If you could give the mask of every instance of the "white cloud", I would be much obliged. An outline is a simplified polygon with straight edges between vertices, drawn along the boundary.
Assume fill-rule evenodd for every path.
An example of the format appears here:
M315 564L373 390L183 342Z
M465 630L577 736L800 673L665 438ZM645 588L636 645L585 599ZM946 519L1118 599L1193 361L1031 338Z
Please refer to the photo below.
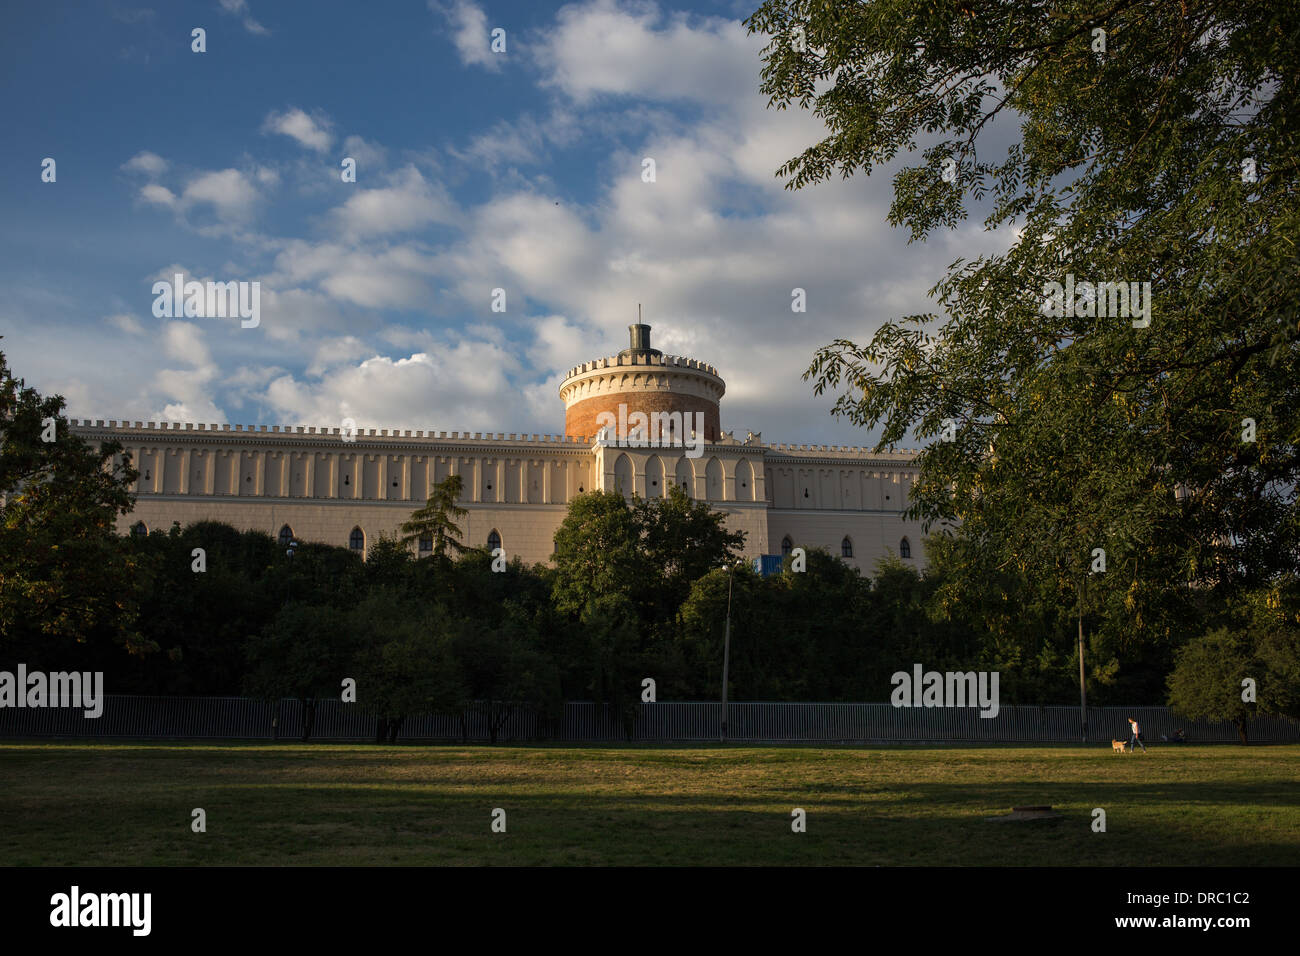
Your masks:
M262 398L281 420L329 425L349 416L355 420L359 428L399 428L449 430L503 428L503 423L519 417L511 410L517 396L505 373L517 365L511 353L487 342L463 340L426 352L416 352L402 359L373 354L359 364L331 369L315 381L306 381L287 374L271 382Z
M599 94L625 95L647 100L684 100L719 103L733 101L742 90L756 89L761 65L758 54L763 42L748 35L740 22L713 17L692 19L682 12L664 16L653 3L626 8L610 0L593 0L587 4L564 6L557 15L557 26L538 47L534 58L547 74L546 81L582 103Z
M304 146L320 153L329 149L332 139L329 120L322 116L312 117L299 108L292 108L283 113L269 113L263 124L263 131L277 133L289 136Z
M192 366L185 369L162 369L157 372L152 383L154 393L160 396L165 404L151 416L172 421L207 422L219 422L225 420L225 413L210 400L211 384L219 372L204 340L204 331L197 324L181 321L169 321L163 327L162 343L164 353L168 358Z
M224 388L245 390L258 389L265 387L272 379L285 374L285 369L279 366L263 366L243 365L232 374L223 376L221 383Z
M580 134L579 118L570 111L555 109L543 121L527 114L515 118L500 120L489 130L472 138L468 147L451 152L457 159L475 166L481 165L493 168L503 164L538 165L547 159L549 146L566 146L575 142Z
M217 219L223 223L240 222L250 219L260 198L258 191L241 171L232 168L223 170L200 173L190 180L179 196L167 187L157 183L150 183L140 188L139 196L142 201L168 208L182 216L200 206L208 206Z
M197 367L211 366L211 355L204 342L202 330L197 325L182 321L172 321L164 324L162 342L165 356L175 360L186 362Z
M144 328L138 320L132 315L125 313L120 313L108 316L103 320L120 331L129 335L139 335L144 332Z
M199 204L207 204L213 207L215 213L221 220L242 220L250 216L259 197L256 190L243 173L234 168L200 174L189 182L181 196L181 205L187 209Z
M360 136L350 135L343 142L343 155L354 159L357 164L359 177L382 169L386 162L386 152L382 146L370 143Z
M491 39L486 15L482 9L469 0L457 0L449 7L437 0L430 0L429 7L433 12L443 14L453 32L452 39L463 64L480 66L493 70L499 70L502 55L491 52Z
M314 285L338 306L358 306L364 309L403 308L426 308L434 294L430 282L436 271L434 257L417 247L409 245L355 247L347 243L329 242L314 244L301 239L285 242L275 261L275 271L264 277L264 288L288 290ZM273 315L267 308L264 290L264 314Z
M888 318L935 309L925 292L955 258L1005 246L1006 236L987 236L976 223L912 246L885 222L893 169L786 192L774 169L825 134L819 119L804 112L768 110L758 90L760 63L740 24L597 0L562 9L536 60L554 101L537 112L488 124L459 151L438 143L400 168L387 173L383 146L348 136L342 153L358 159L360 182L344 191L346 200L315 219L322 233L308 238L256 237L243 248L275 257L268 273L222 279L262 279L262 320L256 337L200 321L222 368L259 369L216 379L176 372L203 387L187 393L177 377L145 378L142 400L110 389L134 415L141 400L199 412L217 400L256 416L330 425L348 413L366 426L551 431L560 428L559 376L574 364L623 349L640 301L659 349L713 362L727 381L723 428L761 430L768 441L864 441L867 435L827 415L833 396L814 397L801 376L817 346L840 336L863 342ZM155 182L140 190L141 199L181 212L222 195L229 214L256 209L258 190L277 184L246 156L247 179L180 188L179 195ZM561 199L546 152L584 135L610 145L580 174L591 180L590 198ZM507 165L532 168L496 178L489 200L478 205L456 204L443 189L459 175ZM338 170L309 150L277 166L288 183L311 175L317 195L337 195ZM313 151L332 141L328 123L298 112L295 138ZM454 322L459 336L384 314L390 308ZM790 293L794 286L807 290L809 312L791 313ZM491 289L507 289L507 314L489 313ZM657 159L657 182L641 182L641 157ZM112 332L114 348L132 340Z
M150 183L141 188L139 195L144 201L174 209L177 208L177 198L167 187Z
M457 217L454 205L441 187L433 187L415 167L409 165L387 179L388 185L372 189L360 189L332 214L340 230L359 237L366 237L418 229L436 222L451 222Z
M349 336L326 339L318 344L310 364L306 370L306 375L318 377L328 370L350 361L354 361L370 354L370 349L357 337Z
M129 172L142 173L152 178L160 177L170 166L166 160L156 154L149 151L142 151L123 164L122 169Z
M224 12L241 17L243 25L248 32L255 35L266 36L271 32L251 16L247 0L220 0L220 6Z

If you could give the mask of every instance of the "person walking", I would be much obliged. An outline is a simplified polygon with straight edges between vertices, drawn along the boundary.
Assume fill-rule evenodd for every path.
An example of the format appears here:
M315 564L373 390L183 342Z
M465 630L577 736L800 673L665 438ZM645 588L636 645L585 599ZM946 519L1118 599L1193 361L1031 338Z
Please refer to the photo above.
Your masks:
M1134 745L1140 746L1145 754L1146 751L1145 746L1141 739L1139 723L1131 717L1127 719L1131 727L1130 751L1133 750Z

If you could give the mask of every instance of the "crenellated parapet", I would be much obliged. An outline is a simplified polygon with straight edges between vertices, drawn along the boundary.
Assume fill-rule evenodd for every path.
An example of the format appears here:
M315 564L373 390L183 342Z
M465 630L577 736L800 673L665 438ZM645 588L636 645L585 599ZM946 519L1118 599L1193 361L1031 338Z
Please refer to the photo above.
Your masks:
M707 442L721 440L720 401L725 392L725 383L713 366L695 359L662 354L650 347L650 326L638 324L630 327L632 345L617 355L593 360L572 368L560 385L559 393L566 410L565 434L570 435L595 435L611 415L616 425L613 432L620 437L628 437L624 425L636 413L666 421L661 416L674 417L679 438L690 433L697 424Z

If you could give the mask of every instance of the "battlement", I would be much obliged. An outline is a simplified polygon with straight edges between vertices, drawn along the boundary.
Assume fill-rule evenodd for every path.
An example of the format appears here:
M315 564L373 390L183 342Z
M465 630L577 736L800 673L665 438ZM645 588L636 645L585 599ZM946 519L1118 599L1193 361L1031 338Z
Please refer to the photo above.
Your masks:
M572 367L565 376L565 380L587 373L604 369L615 369L621 367L639 367L678 368L703 372L720 378L717 368L702 361L682 356L660 355L642 355L632 354L611 356L594 360Z
M103 429L126 433L189 432L191 436L212 434L281 435L337 437L341 440L344 433L341 427L314 426L215 424L168 422L139 422L69 419L70 427ZM455 441L511 442L533 444L565 444L570 445L589 444L595 439L588 437L515 433L485 433L481 432L383 429L356 429L354 437L358 440L380 438Z
M891 451L875 452L871 448L855 446L787 444L773 443L762 446L772 451L785 454L805 456L828 456L862 458L897 458L901 460L911 460L921 452L917 449L898 449Z

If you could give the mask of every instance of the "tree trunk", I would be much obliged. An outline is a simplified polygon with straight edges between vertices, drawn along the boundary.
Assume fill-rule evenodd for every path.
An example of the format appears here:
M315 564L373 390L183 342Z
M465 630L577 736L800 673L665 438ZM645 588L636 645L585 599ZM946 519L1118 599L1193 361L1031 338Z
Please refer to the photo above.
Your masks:
M391 743L396 743L401 726L404 720L404 716L399 715L389 721L388 732L389 733L388 740Z
M1247 720L1243 719L1237 719L1236 724L1240 739L1240 742L1244 745L1248 744Z
M377 744L383 743L386 739L388 735L389 720L383 716L377 719L377 727L374 742Z
M1078 636L1078 652L1080 699L1081 731L1083 743L1087 743L1088 731L1088 723L1086 697L1085 642L1082 619L1083 595L1083 584L1080 578L1079 591Z

